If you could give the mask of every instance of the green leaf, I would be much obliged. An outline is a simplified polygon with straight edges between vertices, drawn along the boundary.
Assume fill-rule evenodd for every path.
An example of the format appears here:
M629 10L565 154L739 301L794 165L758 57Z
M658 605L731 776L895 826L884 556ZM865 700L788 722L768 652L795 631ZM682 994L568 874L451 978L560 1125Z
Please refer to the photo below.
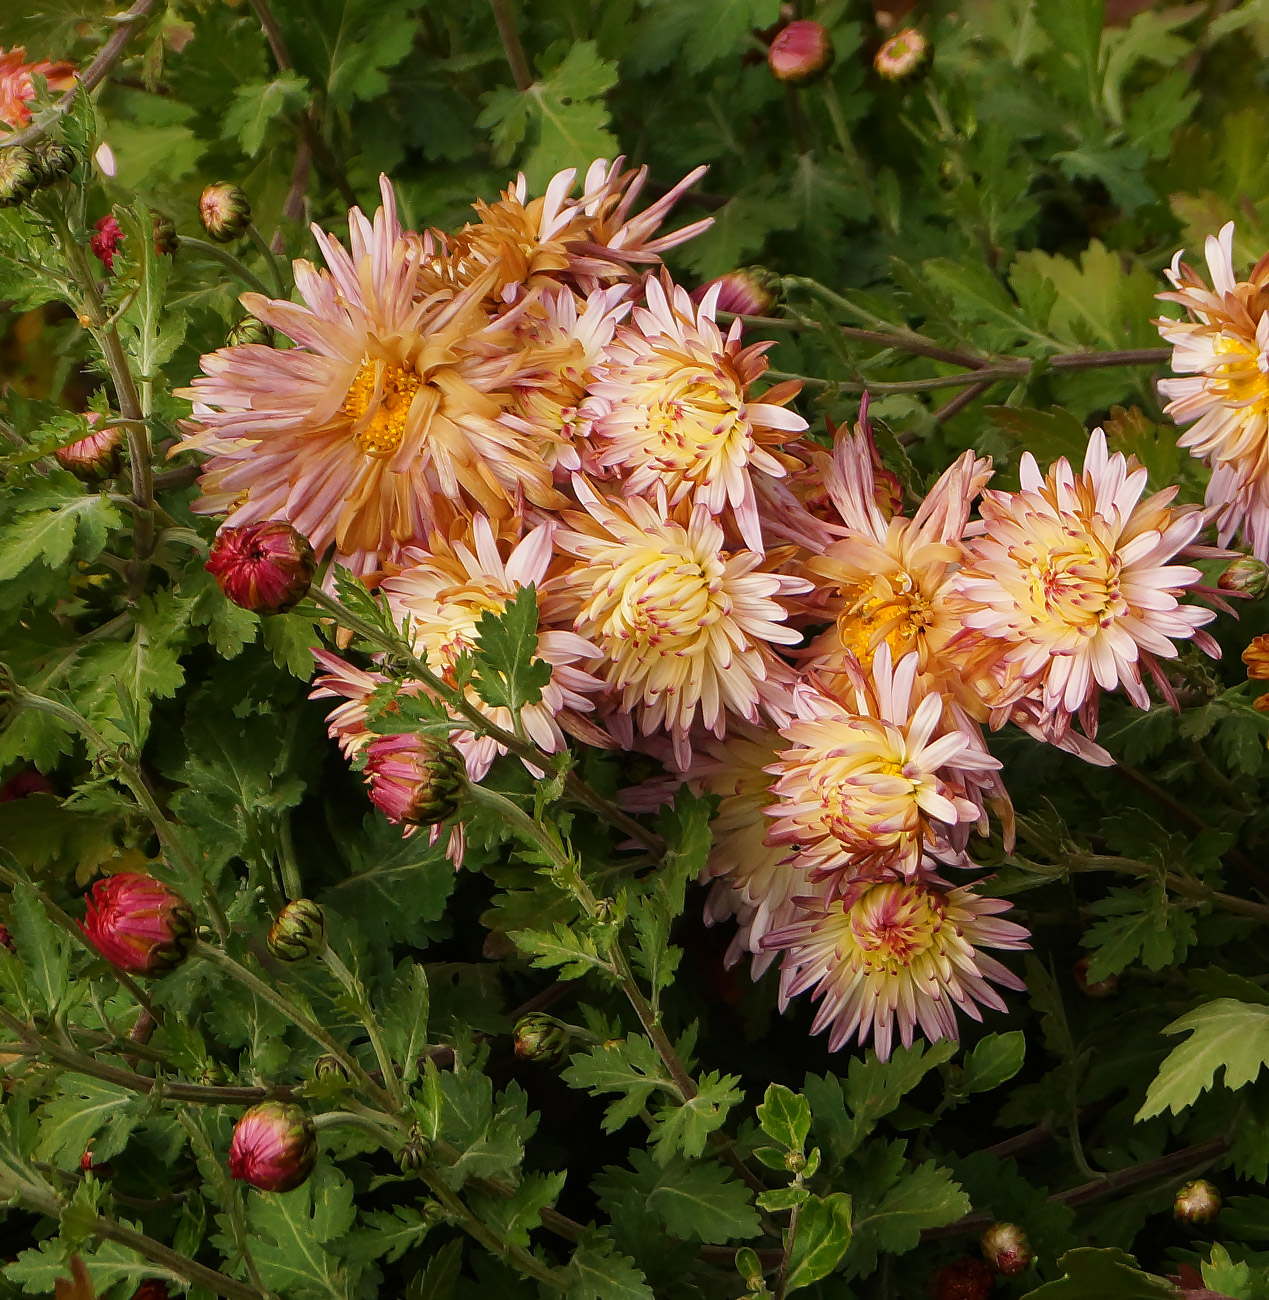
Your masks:
M471 1177L500 1177L517 1172L524 1156L524 1143L536 1128L536 1116L529 1116L525 1094L514 1082L495 1098L491 1079L480 1071L458 1063L452 1071L440 1072L429 1059L424 1068L422 1098L415 1103L428 1140L443 1139L458 1152L455 1160L443 1170L446 1183L456 1191Z
M678 1152L694 1158L702 1153L709 1135L723 1125L731 1108L745 1099L743 1091L736 1086L740 1081L739 1076L710 1072L697 1078L697 1095L679 1104L670 1101L655 1113L658 1124L651 1136L653 1154L658 1163L665 1164Z
M383 1033L389 1052L401 1068L403 1081L409 1084L419 1075L418 1058L426 1047L430 1002L429 986L424 968L417 963L410 962L404 964L389 998L388 1009L382 1020Z
M793 1291L809 1285L827 1276L835 1269L850 1245L852 1238L851 1216L852 1206L851 1196L837 1191L823 1198L812 1195L801 1208L787 1276L786 1291Z
M289 70L281 72L270 81L244 83L235 88L233 99L226 111L221 126L221 138L237 139L247 155L253 157L260 152L268 126L275 118L306 108L311 99L311 92L306 79Z
M1160 970L1183 961L1196 936L1195 918L1188 908L1171 901L1163 883L1156 883L1145 889L1112 888L1107 897L1092 904L1091 911L1104 919L1089 927L1080 941L1084 946L1096 950L1086 975L1090 982L1097 982L1122 971L1138 958L1148 970Z
M586 1233L576 1249L564 1274L568 1283L567 1300L654 1300L653 1294L640 1271L629 1257L618 1252L608 1238L599 1233Z
M752 31L768 28L779 19L779 0L703 0L686 7L688 24L683 47L683 61L690 72L700 72L715 62L728 58L748 39ZM673 5L674 0L661 0L662 4Z
M957 1086L966 1094L993 1090L1015 1076L1023 1065L1026 1047L1024 1031L1017 1030L990 1035L979 1042L963 1063L963 1072Z
M30 886L23 882L15 885L12 891L14 921L12 937L18 954L27 970L29 984L40 996L46 1009L53 1014L66 995L69 987L69 950L71 941L65 932L49 918L43 904Z
M561 1076L570 1086L586 1089L593 1097L614 1092L622 1093L621 1099L610 1104L606 1111L602 1127L605 1132L613 1132L640 1113L654 1093L661 1090L677 1095L677 1090L651 1042L641 1034L624 1039L601 1043L582 1053L575 1054Z
M1062 407L1041 411L1021 407L989 406L984 409L991 423L1015 443L1019 452L1030 451L1043 469L1063 455L1075 465L1081 464L1088 442L1088 433L1082 421Z
M134 1250L112 1242L103 1242L95 1247L83 1243L75 1251L83 1264L97 1295L102 1296L122 1280L128 1283L122 1294L130 1294L146 1279L161 1274L163 1270ZM57 1236L42 1241L37 1249L22 1250L15 1261L3 1268L4 1276L31 1294L51 1293L59 1279L66 1279L69 1273L64 1242Z
M756 1236L760 1230L759 1217L750 1202L749 1190L723 1166L708 1160L688 1161L678 1155L659 1166L647 1151L633 1151L630 1163L641 1177L639 1186L648 1206L662 1219L667 1230L680 1239L716 1244Z
M1143 1272L1129 1255L1118 1249L1077 1248L1068 1252L1057 1261L1064 1274L1064 1278L1046 1284L1026 1294L1023 1300L1175 1300L1177 1290L1163 1278Z
M475 690L487 704L505 708L517 715L523 706L540 702L543 688L550 683L552 666L537 657L539 620L535 589L519 586L500 614L486 609L477 625L478 643L473 653Z
M801 1153L810 1128L811 1116L810 1104L805 1096L795 1093L784 1085L774 1084L769 1085L762 1102L757 1109L757 1116L763 1132L774 1141L791 1151Z
M69 474L52 475L47 489L31 491L25 499L23 512L17 519L0 529L0 583L14 578L28 566L38 561L52 569L59 569L66 565L78 541L81 558L93 560L103 548L108 534L120 525L119 513L103 494L86 495ZM73 491L66 482L69 478L75 485Z
M143 1105L134 1092L103 1081L66 1075L63 1092L40 1109L40 1138L38 1152L40 1158L65 1170L78 1170L85 1151L91 1141L95 1163L107 1161L122 1151L133 1129L143 1117Z
M427 1217L410 1205L396 1205L392 1211L372 1210L362 1215L362 1225L338 1243L337 1254L363 1265L381 1257L388 1263L394 1263L406 1252L419 1244L436 1221L434 1217Z
M1147 1092L1145 1100L1135 1119L1146 1120L1167 1110L1177 1113L1194 1102L1202 1092L1213 1087L1217 1071L1224 1067L1224 1086L1234 1091L1254 1081L1269 1060L1269 1007L1222 998L1197 1008L1164 1027L1164 1034L1192 1033L1192 1037L1168 1053Z
M346 1234L352 1226L355 1215L352 1185L340 1172L322 1160L311 1178L297 1189L286 1193L256 1193L247 1199L248 1220L252 1235L252 1252L266 1287L308 1296L328 1296L338 1300L347 1300L349 1293L348 1267L327 1246Z
M469 1200L477 1215L503 1238L519 1246L527 1248L530 1242L529 1233L541 1223L541 1210L554 1205L566 1181L566 1172L547 1174L536 1173L525 1175L511 1196L491 1193L469 1193Z

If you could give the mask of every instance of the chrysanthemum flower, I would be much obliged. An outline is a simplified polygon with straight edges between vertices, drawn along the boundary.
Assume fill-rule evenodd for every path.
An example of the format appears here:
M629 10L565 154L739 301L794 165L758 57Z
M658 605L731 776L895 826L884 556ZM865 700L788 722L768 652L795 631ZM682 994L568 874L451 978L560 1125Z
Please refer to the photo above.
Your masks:
M893 663L915 650L922 672L935 676L964 701L973 701L973 686L947 649L962 626L952 606L952 579L961 559L961 543L975 499L992 474L991 461L966 452L940 477L911 518L894 512L894 485L886 479L879 488L873 441L865 416L852 434L838 433L831 459L822 456L817 463L828 498L846 535L805 562L805 570L815 581L824 612L835 620L804 652L804 667L832 685L840 684L851 656L866 668L881 645L889 646ZM892 509L884 511L879 497Z
M809 989L820 1004L811 1029L814 1034L830 1028L828 1050L837 1051L854 1036L862 1046L871 1035L879 1059L888 1059L896 1031L904 1047L911 1046L918 1025L929 1040L959 1037L956 1008L981 1021L980 1006L1003 1011L1006 1005L990 984L1022 990L1023 981L980 948L1017 950L1029 947L1024 927L997 917L1011 907L1006 900L980 897L967 887L946 890L908 883L882 883L871 886L848 905L841 898L764 937L764 947L783 949L781 1004Z
M383 583L382 590L398 623L408 618L414 649L432 671L453 684L457 659L477 646L479 621L485 612L500 614L519 587L535 586L541 623L535 655L551 666L551 676L537 703L527 704L520 710L520 722L529 739L548 754L565 748L565 728L592 743L604 741L604 733L583 717L594 709L592 696L602 689L602 682L578 665L602 658L596 647L577 633L551 626L562 614L564 606L545 583L553 552L554 524L540 525L517 542L504 559L488 519L478 515L464 534L448 539L434 533L427 550L411 547L402 557L407 567ZM453 736L454 743L464 757L471 780L480 781L503 748L491 737L463 730ZM498 726L511 732L516 728L509 709L488 705L469 687L468 700Z
M497 342L508 323L490 321L481 302L485 285L478 281L457 295L447 291L418 296L421 244L404 237L389 184L382 179L383 206L370 223L357 208L350 212L350 252L324 232L313 229L329 271L298 260L294 270L303 305L246 294L241 298L250 313L296 343L290 350L243 344L203 357L203 372L184 395L199 403L182 448L210 452L197 511L227 513L231 525L275 517L292 523L321 554L333 546L338 560L356 573L370 572L428 533L436 521L435 498L500 519L513 515L523 498L542 508L563 504L531 439L500 421L517 363Z
M725 337L713 318L720 286L712 288L696 307L684 289L649 277L646 283L646 307L637 307L597 365L586 408L592 415L596 465L617 473L625 496L650 496L662 488L672 506L689 498L719 517L729 505L746 547L761 555L765 545L751 473L783 478L788 468L772 451L807 427L806 420L784 408L801 387L796 380L779 385L755 400L749 390L765 368L769 341L741 348L739 320Z
M889 646L883 642L875 654L869 676L852 663L853 690L845 703L804 684L795 691L796 718L780 729L789 745L769 768L775 801L766 811L775 819L767 840L793 850L789 858L813 880L831 880L836 893L861 880L893 875L916 876L926 855L959 864L970 825L987 828L979 788L995 788L991 775L1001 764L988 754L974 726L964 715L949 714L947 699L917 679L918 655L910 652L892 668ZM946 715L962 725L949 729Z
M1095 732L1098 691L1122 687L1139 708L1150 707L1141 671L1145 665L1169 699L1173 695L1157 661L1176 657L1175 640L1191 639L1208 654L1219 658L1219 646L1201 628L1215 616L1214 611L1181 604L1179 598L1202 580L1198 568L1170 563L1185 554L1205 521L1202 509L1170 506L1175 487L1141 501L1148 471L1121 453L1109 455L1103 430L1091 434L1082 473L1077 476L1064 457L1043 478L1030 452L1021 458L1021 492L986 491L980 510L985 532L966 544L966 565L953 578L969 640L992 662L1002 686L994 702L1003 719L1010 706L1029 697L1039 702L1038 728L1051 740L1060 741L1077 710L1090 736Z
M309 699L337 699L343 702L335 706L327 716L328 735L337 741L345 759L352 760L376 735L367 724L369 702L375 691L389 680L385 674L360 669L333 653L319 648L312 652L319 667L325 670L314 679Z
M690 730L697 718L718 737L725 735L727 713L757 723L761 707L782 717L787 706L790 675L770 646L795 644L800 633L785 625L787 611L777 598L809 590L806 581L762 570L763 557L748 551L726 552L723 531L703 504L686 504L669 516L642 499L601 500L579 475L573 487L587 513L568 516L574 527L556 534L556 546L579 560L565 576L565 585L579 607L574 626L604 653L606 681L619 702L619 712L608 721L628 743L632 737L630 715L637 715L644 736L663 727L671 738L678 766L686 768L691 756Z
M1245 282L1237 280L1232 265L1233 221L1205 243L1212 288L1177 254L1167 274L1176 291L1157 295L1162 299L1180 304L1189 313L1189 320L1160 319L1157 323L1162 337L1174 346L1171 368L1185 377L1159 381L1159 390L1171 400L1164 410L1180 424L1194 423L1177 441L1212 467L1205 501L1216 510L1220 544L1225 545L1239 529L1259 560L1269 559L1269 314L1269 254L1256 265Z
M28 124L32 115L28 104L35 96L34 75L45 78L50 93L64 92L73 88L77 72L71 63L42 61L27 63L25 47L15 47L7 51L0 49L0 121L15 130Z

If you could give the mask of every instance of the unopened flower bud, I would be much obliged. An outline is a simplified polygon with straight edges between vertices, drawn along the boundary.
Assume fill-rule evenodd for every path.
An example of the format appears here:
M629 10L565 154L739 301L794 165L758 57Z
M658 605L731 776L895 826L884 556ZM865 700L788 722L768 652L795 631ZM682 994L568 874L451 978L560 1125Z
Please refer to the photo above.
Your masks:
M1221 1209L1222 1201L1219 1191L1211 1182L1203 1179L1195 1179L1187 1182L1180 1187L1176 1194L1173 1211L1178 1222L1190 1224L1206 1224L1215 1220Z
M398 1167L405 1173L417 1172L426 1166L431 1150L431 1145L421 1131L416 1126L411 1131L397 1154Z
M92 432L86 437L56 449L54 455L59 464L85 482L99 482L119 474L122 463L121 451L123 442L123 433L117 425L98 430L94 428L101 418L98 412L88 412L85 417Z
M254 344L272 347L274 343L274 334L272 329L254 316L247 315L233 325L227 334L226 345L231 347Z
M123 236L119 223L113 215L102 216L95 224L94 232L90 239L91 250L103 264L107 272L113 272L113 262Z
M153 245L156 256L174 257L179 250L179 240L174 221L169 215L155 211L150 211L153 233Z
M780 276L758 265L731 271L697 288L691 295L693 301L699 303L711 288L718 286L717 310L740 315L764 315L774 306L779 297Z
M0 946L11 952L16 952L16 947L10 931L6 925L0 922Z
M1072 969L1072 975L1077 987L1081 993L1094 1000L1102 1000L1114 996L1119 987L1119 976L1113 974L1096 981L1089 981L1087 975L1093 959L1091 954L1086 954L1076 961Z
M320 1079L334 1076L338 1076L347 1079L348 1073L345 1067L334 1055L322 1055L315 1061L313 1069L315 1078Z
M981 1235L980 1243L985 1261L1004 1277L1014 1277L1026 1270L1032 1259L1031 1247L1024 1231L1016 1224L1008 1222L996 1222Z
M89 939L107 960L126 972L154 976L166 974L184 962L195 942L195 916L186 899L159 881L142 873L124 872L97 881L88 900L86 917L81 927Z
M80 1163L81 1170L85 1172L91 1172L100 1180L110 1179L114 1174L114 1169L108 1161L98 1161L94 1159L91 1141L82 1153Z
M923 68L929 56L930 45L927 39L918 29L909 27L903 30L883 43L874 58L874 66L879 75L889 81L900 81L911 77Z
M1269 566L1252 556L1239 556L1219 578L1218 586L1221 590L1255 598L1262 596L1269 587Z
M275 920L267 936L267 947L272 955L282 961L293 962L319 954L325 943L325 923L322 908L314 901L302 898L288 903Z
M928 1289L931 1300L987 1300L995 1284L995 1276L992 1271L983 1261L970 1257L965 1257L945 1266L931 1281Z
M377 736L368 746L365 773L370 785L370 799L392 822L426 826L436 825L454 814L466 784L465 766L461 756L447 739L422 733Z
M801 1151L791 1151L786 1154L784 1162L786 1170L795 1174L801 1173L806 1167L806 1157Z
M21 206L32 195L40 180L33 153L26 148L10 146L0 149L0 208Z
M23 799L35 794L55 794L53 785L40 773L34 769L28 769L15 774L0 785L0 803Z
M290 1191L302 1184L309 1176L317 1159L318 1149L313 1123L302 1107L278 1101L265 1101L245 1111L235 1126L228 1161L231 1176L261 1190L277 1192Z
M161 1280L151 1278L143 1281L133 1293L131 1300L169 1300L170 1294L167 1284Z
M265 521L238 527L222 527L216 535L205 568L212 573L225 596L239 606L262 615L286 613L308 593L315 568L315 558L309 542L289 524L282 521Z
M811 20L798 20L787 25L774 38L768 52L769 67L777 80L793 85L806 85L830 67L835 56L830 34L822 24Z
M37 187L52 185L68 177L74 169L76 158L74 152L67 146L46 136L32 146L33 163L37 179Z
M523 1060L533 1061L552 1066L560 1064L567 1058L571 1037L569 1027L558 1019L542 1013L530 1013L520 1018L515 1025L513 1034L515 1055Z
M245 195L238 187L226 182L218 182L205 188L199 200L199 213L202 224L209 237L216 242L231 242L246 233L251 221L251 213L249 203Z

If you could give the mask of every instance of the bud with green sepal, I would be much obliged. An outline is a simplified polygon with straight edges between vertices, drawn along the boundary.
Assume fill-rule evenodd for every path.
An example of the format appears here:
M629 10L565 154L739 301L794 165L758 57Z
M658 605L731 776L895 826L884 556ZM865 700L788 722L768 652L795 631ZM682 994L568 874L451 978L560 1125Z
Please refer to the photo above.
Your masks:
M174 220L168 215L152 210L151 215L154 251L157 256L174 257L179 250L179 237L177 233Z
M1189 1224L1206 1224L1215 1221L1221 1209L1222 1199L1218 1190L1209 1180L1195 1179L1184 1183L1177 1191L1173 1209L1174 1215L1178 1222Z
M274 922L267 935L267 946L271 954L281 961L294 962L319 954L325 946L325 922L322 908L314 901L301 898L288 903Z
M447 739L422 733L377 736L367 747L365 772L370 785L370 799L392 822L424 826L437 825L456 813L466 786L466 770L461 755Z
M67 145L46 137L34 143L31 150L37 179L37 187L49 186L69 177L77 162L74 152Z
M567 1058L572 1035L570 1029L564 1022L543 1013L531 1013L522 1017L514 1027L514 1051L518 1058L551 1066L561 1064Z
M0 208L20 206L27 201L39 184L39 174L33 153L26 148L11 146L0 148Z
M275 337L272 329L254 316L248 314L234 324L229 331L226 338L226 345L231 347L252 344L273 347Z
M1269 587L1269 566L1252 556L1246 555L1237 558L1218 579L1219 590L1253 598L1261 597Z
M216 242L229 243L247 234L251 221L251 211L249 203L242 190L228 182L218 182L206 187L200 196L199 205L200 220L209 238Z
M261 1190L276 1192L290 1191L299 1186L308 1178L316 1161L318 1152L316 1136L312 1120L300 1106L278 1101L266 1101L245 1111L235 1126L228 1161L231 1176Z

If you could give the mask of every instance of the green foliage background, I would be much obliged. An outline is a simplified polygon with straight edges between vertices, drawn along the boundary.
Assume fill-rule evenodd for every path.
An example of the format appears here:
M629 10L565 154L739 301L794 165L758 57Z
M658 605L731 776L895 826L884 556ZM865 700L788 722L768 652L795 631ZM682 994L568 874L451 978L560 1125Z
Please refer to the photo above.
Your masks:
M908 1300L997 1216L1025 1226L1038 1263L996 1294L1045 1300L1166 1297L1182 1263L1237 1300L1269 1297L1269 1000L1263 943L1269 718L1255 711L1238 653L1269 621L1262 601L1218 622L1224 663L1182 657L1182 711L1106 702L1100 738L1121 764L1105 772L1013 735L995 740L1020 817L1019 853L981 845L978 856L1036 933L1026 996L954 1045L828 1056L803 1005L778 1016L773 975L754 985L721 965L727 937L699 922L709 806L684 799L659 827L670 851L656 871L622 869L621 833L505 763L491 784L552 826L564 867L491 811L473 821L465 871L373 816L306 697L317 609L266 622L226 603L201 564L212 525L189 514L192 485L157 468L166 521L144 586L123 581L133 524L125 502L51 467L50 451L86 433L81 410L104 409L102 362L77 320L72 272L33 221L0 211L0 388L0 658L20 685L64 710L17 710L0 733L0 776L37 766L57 792L0 804L1 911L17 953L0 952L0 1005L40 1034L39 1068L9 1068L0 1141L2 1296L49 1293L76 1251L101 1295L129 1296L143 1277L182 1278L101 1226L120 1223L246 1285L297 1300L399 1295L417 1300L566 1293L570 1300L735 1297L761 1286L813 1296ZM1162 267L1233 218L1241 265L1269 248L1269 3L1145 7L1110 24L1099 0L958 0L914 12L935 50L929 76L890 85L871 70L882 33L869 6L845 0L801 8L830 28L838 56L829 76L796 93L772 80L757 33L780 19L777 0L527 0L514 14L533 84L515 88L491 7L476 0L273 0L272 46L250 3L160 2L101 91L53 129L82 148L107 141L118 163L113 181L78 172L65 210L73 241L113 208L126 237L106 298L160 450L189 406L175 395L238 316L238 283L204 250L187 244L172 263L149 251L149 208L196 238L198 191L224 177L248 192L258 227L293 256L314 255L305 221L283 216L299 153L311 157L303 215L339 232L351 199L372 207L381 170L394 178L409 224L455 226L521 169L539 191L554 171L620 152L650 168L653 194L701 162L711 168L680 216L714 215L715 227L668 259L685 284L760 261L787 278L775 368L816 378L799 402L815 428L852 419L866 385L886 460L917 494L965 447L991 454L1008 477L1024 447L1043 460L1080 452L1093 422L1190 500L1204 487L1153 392L1159 358L1091 369L1051 361L1073 352L1154 349ZM358 1128L326 1129L317 1176L297 1193L247 1195L222 1172L236 1105L189 1101L92 1072L93 1060L171 1085L295 1088L317 1110L353 1107L355 1087L314 1069L319 1047L213 963L193 962L149 988L163 1022L140 1059L121 1046L136 1004L50 917L44 898L71 908L97 870L147 866L220 902L240 961L258 964L284 866L321 902L358 997L315 962L265 976L371 1067L361 1013L378 1015L430 1158L422 1181ZM111 30L90 0L10 0L0 15L0 43L85 62ZM541 1006L582 1029L562 1070L516 1060L509 1037L518 1008ZM843 329L919 333L937 349L1026 363L971 390L930 386L956 367ZM1230 1204L1210 1230L1173 1224L1171 1194L1185 1175L1213 1167ZM616 987L625 950L690 1078L685 1088ZM139 770L190 851L182 875L127 773ZM518 628L509 618L483 648L488 680L515 676ZM604 794L643 774L588 753L578 770ZM1087 998L1070 971L1087 951L1090 981L1119 976L1115 997ZM799 1226L781 1280L775 1275L792 1215ZM527 1277L514 1251L533 1257L556 1281ZM240 256L265 281L271 268L245 243ZM86 1145L111 1176L81 1174Z

